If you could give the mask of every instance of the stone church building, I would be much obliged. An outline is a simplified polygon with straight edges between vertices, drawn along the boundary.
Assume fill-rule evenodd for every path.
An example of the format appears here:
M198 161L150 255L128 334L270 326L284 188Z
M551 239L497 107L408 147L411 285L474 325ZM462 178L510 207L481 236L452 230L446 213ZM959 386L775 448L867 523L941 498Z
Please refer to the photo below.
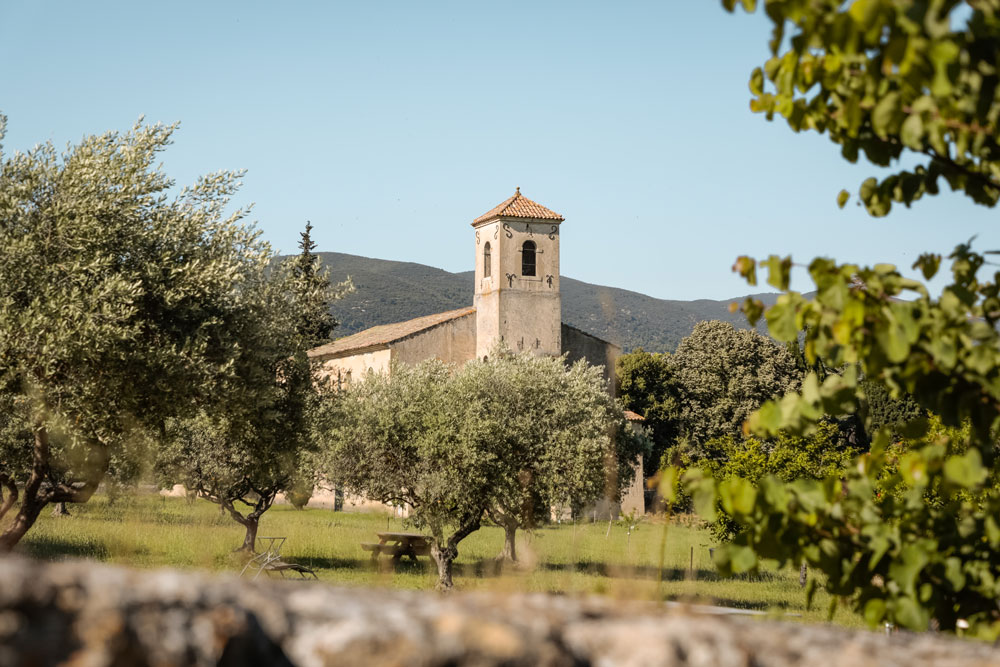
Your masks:
M321 366L320 373L341 387L362 378L367 371L388 372L391 363L416 363L433 357L455 365L486 356L498 341L503 341L511 350L557 356L565 354L570 363L582 358L594 366L602 366L610 391L615 391L615 363L622 350L616 345L568 325L561 320L559 255L562 216L524 196L518 190L513 196L472 221L475 246L475 286L472 306L371 328L315 348L307 355ZM623 511L642 510L642 474L623 500Z

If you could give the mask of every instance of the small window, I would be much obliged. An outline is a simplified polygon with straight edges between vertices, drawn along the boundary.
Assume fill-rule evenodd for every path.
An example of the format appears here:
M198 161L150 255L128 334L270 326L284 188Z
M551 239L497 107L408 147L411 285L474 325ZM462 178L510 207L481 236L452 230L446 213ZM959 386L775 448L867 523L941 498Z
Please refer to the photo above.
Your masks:
M484 265L483 273L483 277L486 278L491 277L491 246L489 242L487 242L484 247L483 252L483 267Z
M536 276L536 244L532 241L526 241L522 247L522 276Z

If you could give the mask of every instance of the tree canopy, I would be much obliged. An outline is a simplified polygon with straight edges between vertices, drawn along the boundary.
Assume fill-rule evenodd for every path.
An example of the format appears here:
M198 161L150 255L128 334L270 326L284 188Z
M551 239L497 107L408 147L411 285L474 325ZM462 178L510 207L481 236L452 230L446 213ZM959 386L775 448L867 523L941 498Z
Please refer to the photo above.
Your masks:
M140 121L129 132L89 136L60 153L48 142L26 153L0 154L0 358L0 386L18 401L33 437L30 461L4 461L5 473L17 477L24 495L17 516L0 538L0 550L9 550L31 525L46 502L84 502L97 487L109 465L111 448L128 446L130 432L159 428L164 420L220 392L238 393L232 381L241 347L240 333L253 295L246 287L265 274L271 253L252 227L242 224L245 208L226 213L242 173L218 171L171 196L172 182L155 164L156 157L169 143L176 126L145 125Z
M218 504L247 529L242 548L254 552L259 519L272 505L278 493L316 482L310 455L315 451L313 420L320 387L314 380L306 351L330 339L335 321L329 316L329 304L354 288L349 280L335 286L330 283L327 272L320 269L319 260L313 253L307 224L300 255L279 264L252 287L254 302L241 333L241 353L235 362L235 380L241 387L238 402L219 394L194 417L169 420L155 465L162 485L180 483L200 497Z
M741 434L743 423L747 417L768 400L798 386L800 376L794 359L787 349L753 330L737 329L727 322L708 321L698 323L691 334L683 340L671 359L676 380L680 387L680 414L681 432L695 449L712 438Z
M627 427L620 404L611 398L600 369L581 360L567 367L562 359L524 354L515 355L499 348L492 351L486 363L467 364L455 379L461 383L460 394L479 406L474 417L486 431L502 441L511 475L496 490L495 500L486 512L505 529L505 546L501 556L516 561L515 530L520 527L533 527L546 521L552 508L584 509L605 498L615 503L634 478L636 461L645 444Z
M524 505L545 507L596 500L605 496L608 478L628 481L629 465L635 458L632 442L612 438L623 422L621 411L605 392L600 372L581 363L567 369L561 360L495 353L485 362L476 360L456 370L434 359L414 366L401 364L392 366L389 373L370 373L347 390L329 398L321 422L322 439L328 444L327 475L347 490L381 502L410 506L412 523L431 532L431 553L439 567L439 587L446 589L452 586L451 570L461 540L479 528L486 511L497 511L520 524L530 517Z
M643 426L650 430L653 448L644 458L644 474L651 475L659 469L664 452L674 444L680 434L681 426L680 417L681 391L669 353L649 353L640 348L631 353L622 355L617 359L616 370L619 396L625 407L644 417Z

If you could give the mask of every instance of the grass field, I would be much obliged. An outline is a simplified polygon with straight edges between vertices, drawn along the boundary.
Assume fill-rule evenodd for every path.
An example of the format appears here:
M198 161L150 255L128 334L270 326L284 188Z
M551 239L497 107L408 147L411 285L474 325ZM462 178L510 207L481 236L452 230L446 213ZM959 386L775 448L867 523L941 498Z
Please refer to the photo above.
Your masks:
M797 584L798 571L771 569L754 578L719 579L707 551L712 541L706 530L676 522L667 525L664 565L660 581L660 547L666 526L646 519L628 538L626 525L606 522L553 525L529 533L519 532L520 567L499 568L493 559L503 544L503 530L487 525L460 543L454 582L459 590L534 591L603 595L620 598L686 600L768 611L810 621L826 621L830 599L818 593L811 610L805 610L805 594ZM239 572L243 561L231 551L242 543L243 529L209 503L148 494L125 498L112 504L100 494L84 505L70 506L72 516L56 518L44 513L17 550L41 559L78 557L141 568L165 566ZM313 567L321 580L339 585L423 589L433 588L437 573L426 557L418 564L402 562L395 566L374 567L359 543L374 541L377 530L413 530L402 520L372 513L336 512L326 509L295 510L285 504L271 508L262 519L259 535L280 535L288 538L283 553L286 559ZM833 620L840 625L861 626L864 622L847 608L839 605ZM689 570L693 552L694 571Z

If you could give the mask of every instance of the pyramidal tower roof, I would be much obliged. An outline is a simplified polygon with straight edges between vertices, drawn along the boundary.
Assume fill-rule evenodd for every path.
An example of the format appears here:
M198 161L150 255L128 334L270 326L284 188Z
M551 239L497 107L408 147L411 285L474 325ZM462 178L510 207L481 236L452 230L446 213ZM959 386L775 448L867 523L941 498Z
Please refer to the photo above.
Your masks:
M540 220L565 221L561 215L531 200L521 194L518 186L514 195L484 214L478 217L472 222L473 226L499 218L523 218Z

